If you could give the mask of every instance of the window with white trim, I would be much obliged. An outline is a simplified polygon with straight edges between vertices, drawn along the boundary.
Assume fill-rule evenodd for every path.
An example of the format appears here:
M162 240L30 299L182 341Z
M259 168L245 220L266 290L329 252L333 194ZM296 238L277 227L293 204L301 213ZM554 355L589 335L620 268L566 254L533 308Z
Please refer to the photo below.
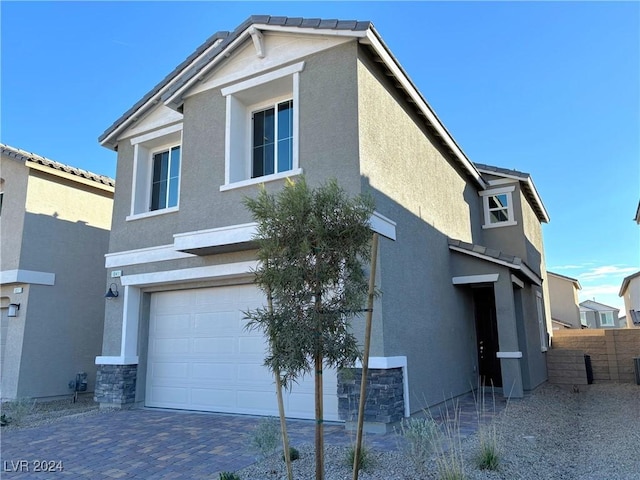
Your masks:
M175 125L132 138L131 142L134 147L134 161L132 185L131 210L127 220L176 211L178 209L179 201L181 162L181 145L182 125Z
M221 91L226 98L225 180L222 190L273 180L303 173L298 164L298 93L299 73L304 69L304 61L225 87Z
M613 312L609 311L605 312L601 312L599 313L600 321L601 326L611 326L611 327L615 326L613 315Z
M541 350L542 352L546 352L548 349L547 334L545 326L544 313L542 298L541 292L536 292L536 305L539 329Z
M516 186L508 186L479 192L483 199L484 221L483 228L491 228L495 227L516 225L513 203L513 193Z
M580 319L581 325L589 326L588 322L586 314L586 312L580 312Z

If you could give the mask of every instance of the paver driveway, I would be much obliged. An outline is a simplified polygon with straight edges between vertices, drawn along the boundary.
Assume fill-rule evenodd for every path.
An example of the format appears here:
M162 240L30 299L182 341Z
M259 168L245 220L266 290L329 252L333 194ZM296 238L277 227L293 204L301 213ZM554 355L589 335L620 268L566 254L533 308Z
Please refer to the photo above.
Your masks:
M96 479L130 478L141 479L217 479L221 471L236 471L256 461L256 453L250 449L251 435L260 418L249 416L172 411L152 409L130 409L132 410L104 411L88 415L62 418L50 424L16 430L2 431L0 456L1 466L0 477L21 479L36 478L48 479L62 477ZM460 410L461 432L465 436L476 430L478 421L473 396L467 395L457 400L456 405ZM291 444L295 446L313 444L315 423L311 421L289 421L288 426ZM326 423L325 428L325 445L351 445L356 434L345 431L344 424ZM398 439L395 434L367 434L366 443L374 449L387 450L398 448ZM52 472L35 472L36 467L54 467ZM504 401L499 401L495 412L491 412L488 417L504 408Z
M218 479L220 471L236 471L256 461L256 453L250 449L251 433L258 421L257 417L141 409L101 412L97 414L65 418L48 425L2 432L1 447L2 478L55 478L59 476L94 479L130 478L143 479ZM314 421L291 421L288 426L292 446L313 442ZM325 424L325 444L348 445L352 442L352 435L346 432L342 424ZM380 435L369 434L366 439L370 445L379 448L395 448L396 440L394 434ZM36 467L53 466L53 472L35 472Z

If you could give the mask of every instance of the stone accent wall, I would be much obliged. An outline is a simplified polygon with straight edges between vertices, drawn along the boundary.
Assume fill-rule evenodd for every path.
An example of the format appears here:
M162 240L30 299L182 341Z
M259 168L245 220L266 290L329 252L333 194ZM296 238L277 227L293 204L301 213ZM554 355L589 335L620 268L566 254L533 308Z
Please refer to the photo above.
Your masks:
M577 350L591 356L591 360L593 371L594 383L614 382L619 383L635 383L634 365L633 358L640 357L640 329L584 329L582 330L562 330L553 332L552 348L557 349Z
M364 422L387 425L402 421L404 414L404 396L403 373L402 367L387 369L368 369L367 395L364 416ZM350 368L338 372L338 399L339 417L347 422L357 422L357 418L360 395L360 387L362 376L362 369Z
M99 365L96 378L96 384L94 396L94 400L100 403L115 406L135 403L135 397L137 370L137 365Z

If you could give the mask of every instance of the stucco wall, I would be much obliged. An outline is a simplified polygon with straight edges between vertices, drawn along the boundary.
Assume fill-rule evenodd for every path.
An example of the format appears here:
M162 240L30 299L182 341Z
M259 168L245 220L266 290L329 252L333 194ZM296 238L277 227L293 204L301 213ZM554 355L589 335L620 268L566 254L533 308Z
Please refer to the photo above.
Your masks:
M0 191L4 192L2 210L0 217L0 229L2 233L2 242L0 242L0 270L5 271L18 269L19 263L26 198L28 175L28 170L23 163L2 154L0 161L0 174L2 178L0 185Z
M580 328L580 319L577 294L573 282L553 275L548 275L550 299L550 307L552 318L559 321L570 324L575 328Z
M470 241L479 215L479 198L462 175L446 158L404 103L404 99L394 97L386 87L387 79L362 53L358 67L358 112L360 135L360 155L363 189L374 193L377 210L397 223L397 241L383 239L380 244L380 258L384 347L374 337L372 354L385 356L406 355L411 388L409 395L412 412L426 405L440 402L443 398L468 391L475 382L474 368L476 356L473 313L464 291L457 289L451 284L447 236Z

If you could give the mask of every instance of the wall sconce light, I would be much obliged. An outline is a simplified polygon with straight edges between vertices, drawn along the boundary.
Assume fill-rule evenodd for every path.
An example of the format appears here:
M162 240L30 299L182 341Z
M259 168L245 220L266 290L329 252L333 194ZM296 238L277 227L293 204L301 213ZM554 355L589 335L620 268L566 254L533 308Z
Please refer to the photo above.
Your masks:
M20 304L10 303L8 306L8 311L7 316L10 317L17 317L17 313L20 308Z
M119 296L119 292L118 292L116 283L111 283L108 290L104 296L105 298L109 299L113 299ZM112 289L112 285L114 287L115 291Z

